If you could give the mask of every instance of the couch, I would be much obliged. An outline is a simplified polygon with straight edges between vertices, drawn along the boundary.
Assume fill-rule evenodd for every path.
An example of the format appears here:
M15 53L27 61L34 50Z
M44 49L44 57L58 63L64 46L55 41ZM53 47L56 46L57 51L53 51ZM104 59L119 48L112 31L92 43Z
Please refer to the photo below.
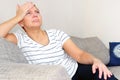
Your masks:
M28 64L25 58L21 53L19 48L14 44L10 42L9 42L3 38L0 38L0 80L71 80L68 75L66 71L62 66L58 65L38 65ZM110 60L109 51L103 43L98 37L79 38L74 36L71 36L71 38L76 45L80 48L86 51L91 53L93 55L100 59L103 63L107 65L108 64ZM108 67L111 71L118 79L119 80L120 78L120 66L110 66L112 67Z
M28 64L27 60L25 58L21 53L19 48L14 44L8 41L3 38L0 38L0 80L71 80L68 75L67 72L62 66L58 65L38 65Z

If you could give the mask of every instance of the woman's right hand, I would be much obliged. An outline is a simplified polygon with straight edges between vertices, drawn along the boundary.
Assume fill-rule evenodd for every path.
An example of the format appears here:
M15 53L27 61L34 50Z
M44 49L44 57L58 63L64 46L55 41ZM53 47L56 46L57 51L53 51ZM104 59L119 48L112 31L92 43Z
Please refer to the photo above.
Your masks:
M22 20L27 13L29 9L30 9L35 5L31 2L27 2L22 5L17 4L19 5L17 5L16 16L20 21Z
M9 31L17 24L22 20L23 20L25 16L29 9L30 9L35 5L31 2L27 2L22 5L17 5L16 16L7 21L6 21L1 24L0 25L0 37L3 37L10 41L17 43L15 39L15 36L9 34Z

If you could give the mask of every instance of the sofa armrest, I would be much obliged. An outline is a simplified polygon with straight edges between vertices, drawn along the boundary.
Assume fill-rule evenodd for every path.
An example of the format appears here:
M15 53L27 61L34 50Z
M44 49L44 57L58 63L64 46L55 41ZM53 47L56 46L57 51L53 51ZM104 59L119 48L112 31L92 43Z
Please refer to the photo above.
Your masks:
M3 80L71 80L68 75L65 69L62 67L58 65L55 66L51 65L46 65L48 66L44 65L33 65L29 64L15 63L10 63L6 64L0 64L0 80L2 79Z

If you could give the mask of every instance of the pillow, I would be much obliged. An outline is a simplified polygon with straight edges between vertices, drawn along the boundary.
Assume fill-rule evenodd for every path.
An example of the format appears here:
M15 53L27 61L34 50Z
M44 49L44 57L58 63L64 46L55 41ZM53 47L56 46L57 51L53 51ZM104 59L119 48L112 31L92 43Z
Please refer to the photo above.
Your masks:
M72 36L71 37L71 38L76 45L81 49L88 52L101 60L104 64L108 64L108 63L110 59L109 54L109 50L108 49L104 44L98 37L94 37L80 38Z
M119 66L120 64L120 42L109 42L109 47L110 57L110 61L108 65L109 66Z
M17 46L18 45L13 44L13 43L8 41L5 39L0 37L0 63L10 62L23 63L27 63L27 61L23 55L20 50Z

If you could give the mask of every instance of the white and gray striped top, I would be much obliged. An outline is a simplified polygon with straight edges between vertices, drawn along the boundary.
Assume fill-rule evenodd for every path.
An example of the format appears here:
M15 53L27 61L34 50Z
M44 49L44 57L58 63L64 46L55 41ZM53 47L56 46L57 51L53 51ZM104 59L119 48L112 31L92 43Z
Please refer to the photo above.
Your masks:
M61 65L66 68L67 71L71 78L72 78L76 71L78 66L77 62L65 53L64 49L62 47L65 41L70 38L65 32L59 30L53 29L49 30L46 30L47 36L48 34L49 42L47 45L43 45L36 42L30 38L27 34L22 32L23 31L18 31L14 33L18 40L18 46L21 50L24 55L30 64L34 64L49 65Z

